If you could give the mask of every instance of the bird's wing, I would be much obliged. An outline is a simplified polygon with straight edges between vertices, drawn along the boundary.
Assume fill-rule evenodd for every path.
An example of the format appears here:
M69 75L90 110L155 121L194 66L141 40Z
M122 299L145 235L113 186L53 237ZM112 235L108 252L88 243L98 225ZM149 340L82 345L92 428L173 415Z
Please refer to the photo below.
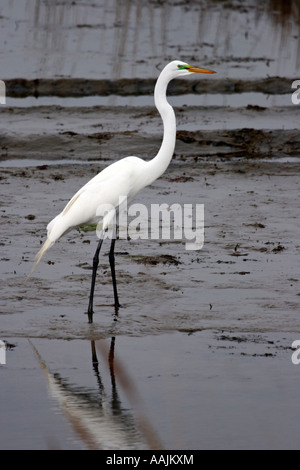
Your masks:
M133 194L136 180L136 166L132 160L123 159L123 160L112 165L97 175L78 191L68 203L60 214L51 221L48 225L48 236L52 242L57 240L66 232L75 227L85 224L96 223L111 211L118 208L125 198L129 197Z
M84 186L79 189L67 204L64 209L62 213L66 214L70 209L79 197L81 195L86 191L95 187L98 188L101 183L106 183L116 179L120 176L124 176L128 178L132 183L133 177L130 178L130 174L134 168L138 168L142 164L145 162L135 156L131 156L115 162L104 169L87 182ZM50 225L55 219L52 220L48 226L48 231Z
M117 161L111 164L105 168L86 183L87 184L80 189L82 189L96 183L104 182L116 176L121 173L121 175L124 171L133 170L136 166L141 164L141 162L144 163L142 159L132 156L130 156ZM73 196L75 197L77 193Z

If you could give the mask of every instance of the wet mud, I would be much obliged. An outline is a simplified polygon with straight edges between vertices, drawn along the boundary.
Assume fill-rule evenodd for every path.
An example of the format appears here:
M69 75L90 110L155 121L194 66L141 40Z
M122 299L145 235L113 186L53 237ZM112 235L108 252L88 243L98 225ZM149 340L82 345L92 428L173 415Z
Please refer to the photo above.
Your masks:
M299 448L298 371L293 359L292 343L300 336L299 221L299 177L300 173L299 106L291 104L292 80L299 78L299 9L296 1L259 3L251 0L243 2L104 2L27 2L17 10L9 0L0 6L1 63L5 63L6 105L0 105L0 214L1 218L0 253L0 332L7 345L7 365L0 365L2 406L0 447L14 449L150 449ZM94 226L70 232L52 247L29 280L24 282L32 267L35 255L46 238L46 226L81 186L110 163L130 154L149 160L158 152L162 135L162 121L154 107L152 93L161 65L176 57L218 71L212 79L176 81L170 85L169 94L177 116L177 139L174 157L167 171L135 200L150 209L151 204L204 204L205 241L202 250L187 250L184 241L175 239L118 239L116 245L116 270L121 308L115 312L108 257L109 241L103 243L96 285L94 323L90 326L86 314L91 277L92 258L98 241Z
M87 162L97 160L108 163L128 155L135 155L148 159L155 155L161 143L162 135L161 119L153 105L148 107L118 106L64 107L60 106L16 107L4 107L0 109L0 115L4 125L2 132L0 154L3 165L8 165L8 160L33 159L38 160L42 165L44 160L58 161L65 159ZM177 142L173 161L179 160L183 162L195 161L199 158L220 159L227 161L239 157L246 160L250 158L271 158L298 157L300 145L297 121L299 112L297 106L275 107L267 108L249 105L245 108L189 106L175 107L177 122Z
M24 79L10 79L6 80L6 93L8 97L15 98L24 98L32 96L35 98L52 96L64 98L69 97L106 96L114 95L125 96L135 96L152 95L156 81L154 78L147 79L133 78L110 80L99 80L72 78L65 78L63 79L36 79L32 80ZM168 93L170 96L177 95L192 94L196 95L201 94L223 94L246 93L265 93L272 95L290 94L292 78L273 77L256 80L236 79L216 79L212 81L199 82L199 80L175 80L171 82L168 88Z
M299 208L298 201L299 163L246 159L227 162L175 159L164 176L143 191L138 201L149 207L150 203L185 204L205 203L205 240L203 249L198 251L186 251L185 243L177 240L118 240L116 248L117 273L122 309L114 320L112 289L107 254L109 244L104 245L98 277L95 304L95 323L92 330L86 324L86 312L91 272L91 261L97 242L96 230L73 231L54 245L32 277L24 284L25 279L31 268L34 257L45 237L45 227L49 220L62 209L70 196L102 167L99 163L34 165L24 168L2 168L0 183L4 190L4 198L1 204L2 232L1 236L2 256L2 335L16 334L48 337L83 338L92 335L103 337L110 329L113 323L115 333L134 335L156 333L160 331L196 331L207 328L259 331L298 331L297 313L300 305L297 257ZM31 204L33 194L38 204Z

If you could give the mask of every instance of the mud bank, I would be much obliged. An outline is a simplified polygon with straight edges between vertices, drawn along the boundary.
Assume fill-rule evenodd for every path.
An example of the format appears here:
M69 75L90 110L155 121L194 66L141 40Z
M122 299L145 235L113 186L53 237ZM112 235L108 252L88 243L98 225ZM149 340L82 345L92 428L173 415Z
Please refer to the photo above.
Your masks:
M106 80L97 80L73 78L59 79L36 79L32 80L18 78L5 80L6 90L7 97L22 98L33 96L36 98L46 96L54 96L63 98L68 97L105 96L113 95L126 96L134 96L153 95L156 79L142 79L138 78L130 79ZM215 79L210 81L188 80L175 80L169 84L168 91L168 95L196 94L212 94L257 93L263 93L269 95L291 94L291 90L292 78L274 77L267 77L269 78L247 80L235 79Z
M35 159L39 161L41 145L47 149L44 153L44 159L55 161L63 159L72 159L76 153L76 158L85 161L102 161L112 160L121 147L127 149L130 155L142 155L148 153L155 155L155 147L158 148L161 140L161 135L152 135L151 141L145 142L146 136L137 134L137 131L111 132L99 132L87 135L79 134L73 132L65 131L56 135L44 137L39 135L34 135L29 138L15 137L4 137L1 142L2 148L3 165L9 166L8 160L14 166L13 160L26 159ZM292 157L298 158L300 147L300 137L298 131L256 130L244 128L246 129L219 131L177 131L176 158L182 162L212 158L218 161L239 158L253 158L276 159Z
M91 160L110 161L129 155L135 155L148 159L155 155L160 145L162 136L162 125L160 116L154 107L114 106L69 107L55 106L37 106L33 107L4 107L0 109L0 114L2 125L0 155L2 161L17 159L35 159L41 162L45 159L50 160L73 159L84 162ZM176 158L183 162L195 158L222 158L227 159L238 158L271 158L298 157L300 150L299 133L297 127L299 113L296 106L276 107L248 106L244 108L189 106L176 107L177 129Z

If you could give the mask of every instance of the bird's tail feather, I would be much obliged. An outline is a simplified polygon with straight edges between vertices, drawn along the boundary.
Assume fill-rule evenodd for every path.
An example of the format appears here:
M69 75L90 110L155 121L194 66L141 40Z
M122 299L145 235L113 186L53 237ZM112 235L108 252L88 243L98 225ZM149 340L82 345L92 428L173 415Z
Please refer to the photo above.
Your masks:
M25 282L29 279L32 274L41 260L47 250L52 246L54 242L51 242L49 238L47 238L47 239L35 257L35 261L36 260L29 275L26 277Z

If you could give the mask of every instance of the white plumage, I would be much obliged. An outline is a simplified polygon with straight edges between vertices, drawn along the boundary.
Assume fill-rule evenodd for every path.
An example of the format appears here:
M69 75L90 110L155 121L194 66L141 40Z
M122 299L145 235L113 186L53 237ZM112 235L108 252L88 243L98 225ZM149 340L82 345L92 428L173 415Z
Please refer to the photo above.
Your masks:
M84 185L72 198L61 212L47 225L47 239L36 257L35 263L29 277L47 251L60 237L73 228L86 224L97 223L102 220L103 230L106 230L115 212L118 211L120 200L126 198L128 202L142 189L151 183L164 173L169 164L174 152L176 136L176 123L174 111L166 99L166 94L168 83L175 78L193 73L215 73L209 70L196 68L180 61L172 61L163 69L158 78L154 93L155 104L162 118L164 126L163 140L158 154L149 162L133 156L127 157L108 166ZM112 211L107 213L107 207L113 207ZM98 255L100 250L101 243L98 248Z

